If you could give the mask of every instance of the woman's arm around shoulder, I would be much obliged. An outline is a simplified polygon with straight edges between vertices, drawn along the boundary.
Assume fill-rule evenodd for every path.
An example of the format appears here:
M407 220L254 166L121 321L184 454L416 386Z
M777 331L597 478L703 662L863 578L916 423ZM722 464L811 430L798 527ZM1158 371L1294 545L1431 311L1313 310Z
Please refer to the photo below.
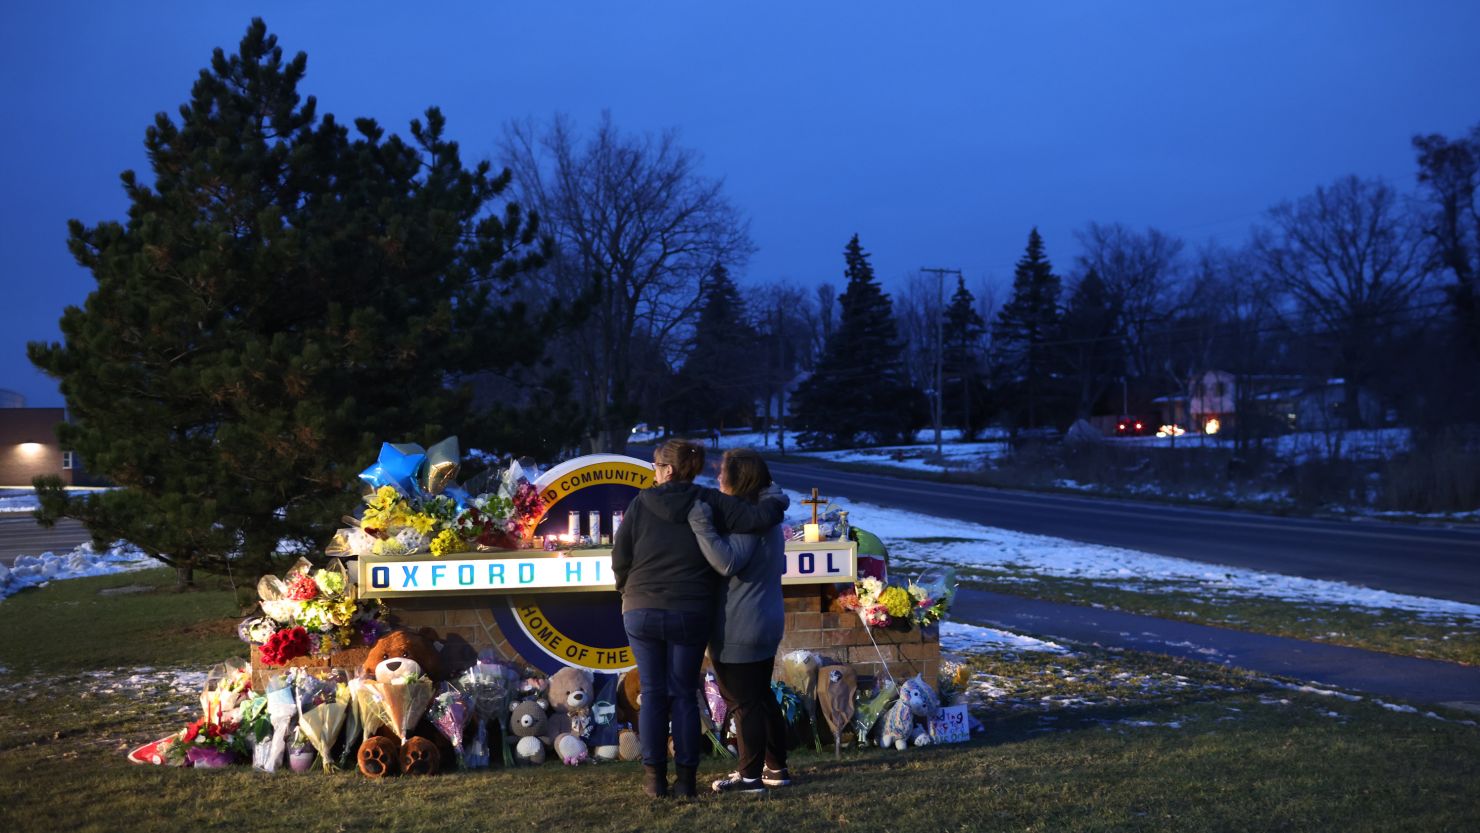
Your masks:
M715 571L726 577L735 575L744 569L754 554L760 540L759 536L744 534L720 535L714 527L712 508L702 500L694 502L688 516L688 522L697 539L702 553Z
M721 533L760 533L780 524L790 500L774 482L760 493L760 500L756 505L713 489L703 488L700 494L701 499L714 508L716 515L716 526Z

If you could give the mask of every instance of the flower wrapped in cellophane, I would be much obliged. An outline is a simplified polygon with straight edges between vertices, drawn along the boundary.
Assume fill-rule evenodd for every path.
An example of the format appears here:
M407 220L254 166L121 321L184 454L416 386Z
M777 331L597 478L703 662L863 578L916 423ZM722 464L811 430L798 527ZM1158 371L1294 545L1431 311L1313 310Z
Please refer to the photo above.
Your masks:
M438 684L437 691L428 708L427 714L434 727L452 744L459 768L468 768L465 754L464 739L464 730L471 714L471 708L467 697L454 685L445 681Z
M201 696L202 716L207 723L221 724L228 721L239 722L241 705L251 690L251 668L243 661L235 658L212 666L207 672Z
M289 740L296 723L298 712L293 683L299 669L292 669L287 673L275 675L268 680L266 709L271 729L271 736L264 752L259 744L258 754L254 755L254 767L273 773L283 762Z
M425 713L433 697L434 687L430 679L419 673L394 676L387 681L369 679L364 681L364 688L369 694L382 724L389 729L404 743L411 735L411 731Z
M854 728L859 746L868 746L867 738L879 719L898 696L899 687L893 679L886 679L876 692L869 694L859 690L853 717Z
M488 725L489 720L497 720L501 739L507 739L509 735L507 721L511 702L520 677L516 670L487 656L480 656L479 660L457 678L457 685L467 698L472 710L476 729L475 735L466 752L466 761L470 769L489 766ZM512 751L507 742L501 744L505 766L512 766Z
M317 752L324 771L333 770L333 760L330 753L344 725L347 712L350 707L348 688L336 675L326 678L319 678L306 674L300 674L295 689L295 700L298 712L298 729L301 734Z
M913 603L911 618L916 625L926 626L937 623L946 616L953 601L957 586L956 574L953 567L936 567L926 568L916 580L909 583L908 591Z
M797 694L801 705L807 715L815 749L821 750L820 733L817 724L816 700L817 674L822 663L820 657L814 652L803 650L795 650L782 655L781 674L783 681Z

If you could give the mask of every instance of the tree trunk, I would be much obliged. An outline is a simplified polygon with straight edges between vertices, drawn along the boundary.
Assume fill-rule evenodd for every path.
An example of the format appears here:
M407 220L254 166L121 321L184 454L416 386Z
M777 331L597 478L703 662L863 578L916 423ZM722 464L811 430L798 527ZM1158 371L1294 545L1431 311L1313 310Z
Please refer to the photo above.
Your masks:
M176 575L176 591L181 592L195 588L195 584L193 578L194 560L187 560L177 561L175 565Z

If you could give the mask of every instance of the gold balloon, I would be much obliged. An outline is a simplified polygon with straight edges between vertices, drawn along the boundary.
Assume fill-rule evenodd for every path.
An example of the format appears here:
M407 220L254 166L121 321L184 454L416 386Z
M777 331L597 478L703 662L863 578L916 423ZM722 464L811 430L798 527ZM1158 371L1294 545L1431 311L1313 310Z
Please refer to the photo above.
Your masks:
M428 496L440 494L447 486L452 485L458 472L460 456L458 438L453 435L433 445L425 451L426 456L420 475L422 488Z

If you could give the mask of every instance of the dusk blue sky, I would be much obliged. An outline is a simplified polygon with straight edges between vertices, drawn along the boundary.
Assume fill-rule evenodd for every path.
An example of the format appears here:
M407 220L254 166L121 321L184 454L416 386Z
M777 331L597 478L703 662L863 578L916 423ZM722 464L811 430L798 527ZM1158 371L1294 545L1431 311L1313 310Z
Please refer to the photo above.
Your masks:
M746 281L840 282L843 245L856 231L889 290L922 265L962 268L971 284L1006 282L1034 224L1060 272L1072 273L1076 230L1093 221L1157 227L1198 244L1212 238L1238 243L1267 207L1349 173L1384 178L1406 192L1414 187L1413 133L1458 135L1480 120L1480 2L1465 0L1172 2L858 3L688 2L684 3L62 2L9 3L0 40L0 86L10 123L0 139L4 186L0 238L5 300L0 306L0 387L22 392L33 407L63 404L54 384L24 359L26 341L59 339L57 320L66 304L80 304L94 284L65 250L66 219L122 219L127 206L117 179L123 169L147 170L141 137L156 112L176 110L215 46L233 51L252 16L262 15L287 52L307 51L310 71L301 89L342 120L369 115L397 133L429 105L441 106L467 160L492 156L506 120L564 113L588 125L606 108L627 132L675 127L748 218L758 251L741 274Z

